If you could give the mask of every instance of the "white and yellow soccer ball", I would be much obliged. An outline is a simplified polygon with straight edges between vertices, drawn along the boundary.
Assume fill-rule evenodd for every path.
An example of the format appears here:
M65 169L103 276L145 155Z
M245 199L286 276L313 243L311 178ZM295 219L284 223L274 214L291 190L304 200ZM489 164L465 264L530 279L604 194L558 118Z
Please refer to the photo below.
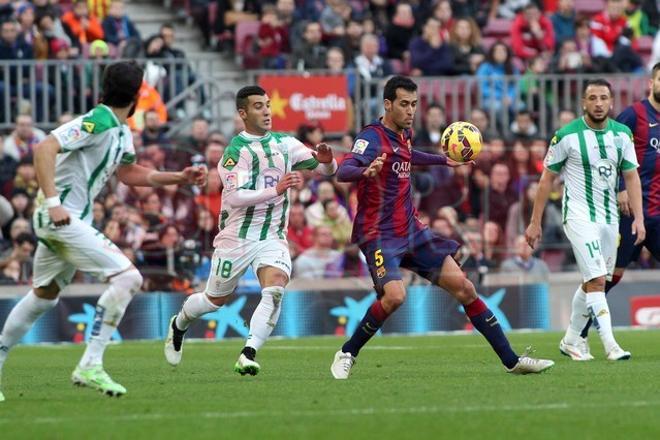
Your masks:
M444 152L447 156L457 162L467 162L475 159L480 153L482 146L482 136L478 128L474 125L468 122L462 121L457 121L448 126L443 133L441 139L441 145Z

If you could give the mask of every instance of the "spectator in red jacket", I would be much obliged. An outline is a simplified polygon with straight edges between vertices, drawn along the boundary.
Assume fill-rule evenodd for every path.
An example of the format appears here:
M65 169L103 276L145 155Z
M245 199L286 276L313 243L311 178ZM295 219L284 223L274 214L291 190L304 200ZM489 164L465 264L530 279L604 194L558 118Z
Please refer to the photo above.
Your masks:
M520 12L519 12L513 22L511 30L511 42L514 55L524 60L528 60L540 54L550 56L554 50L554 33L552 22L542 14L538 6L534 3L530 3Z
M627 19L624 13L626 4L625 0L608 0L606 6L606 10L594 16L590 25L592 35L597 38L603 41L611 54L618 39L624 29L627 25Z

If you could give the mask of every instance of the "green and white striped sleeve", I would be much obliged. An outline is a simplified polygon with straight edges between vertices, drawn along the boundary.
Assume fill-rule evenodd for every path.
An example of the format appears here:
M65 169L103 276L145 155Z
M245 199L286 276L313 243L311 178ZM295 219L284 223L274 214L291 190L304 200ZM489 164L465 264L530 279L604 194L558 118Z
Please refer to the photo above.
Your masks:
M624 138L623 147L623 152L621 161L619 165L620 171L624 172L626 171L633 170L639 167L636 155L635 150L634 144L631 136L621 134L620 136Z
M561 172L568 158L568 147L567 142L563 141L563 138L560 138L558 133L556 133L551 140L544 162L544 167L552 172L557 174Z

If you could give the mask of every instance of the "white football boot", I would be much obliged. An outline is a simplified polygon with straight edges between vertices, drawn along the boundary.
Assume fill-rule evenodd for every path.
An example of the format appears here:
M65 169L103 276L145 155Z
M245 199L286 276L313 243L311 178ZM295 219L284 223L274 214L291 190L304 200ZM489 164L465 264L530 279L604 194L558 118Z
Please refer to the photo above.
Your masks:
M335 379L348 379L352 368L356 361L356 358L350 353L345 353L340 350L335 353L333 362L330 368L332 374Z
M615 347L610 350L607 354L607 360L613 361L626 360L630 359L631 357L631 353L627 351L624 351L620 346L616 345Z
M560 341L559 348L560 352L565 356L569 356L572 360L577 361L586 361L593 360L593 356L590 354L588 345L586 339L580 338L578 343L574 344L570 344L566 342L564 338Z
M533 351L531 347L527 347L523 354L519 358L518 363L510 369L506 369L508 373L519 375L532 374L540 373L546 371L554 365L554 361L550 360L540 359L533 358L529 356Z
M248 358L245 354L241 353L234 367L234 371L242 375L243 376L247 374L254 376L258 374L260 370L260 365L255 361Z
M178 315L174 315L171 319L168 328L168 332L164 347L164 351L165 357L168 363L173 366L177 366L181 362L183 347L183 336L184 332L174 330L176 317Z

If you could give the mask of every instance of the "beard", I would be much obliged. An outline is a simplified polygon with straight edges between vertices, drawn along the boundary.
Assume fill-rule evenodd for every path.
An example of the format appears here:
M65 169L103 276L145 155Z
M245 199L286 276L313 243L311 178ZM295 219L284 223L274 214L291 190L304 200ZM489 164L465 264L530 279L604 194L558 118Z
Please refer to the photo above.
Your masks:
M607 112L605 112L604 116L599 118L600 117L597 117L591 113L589 111L585 110L585 114L589 117L589 119L595 123L599 124L603 122L609 117L609 113Z
M653 89L652 94L654 99L656 103L660 103L660 91L655 91L657 90Z

